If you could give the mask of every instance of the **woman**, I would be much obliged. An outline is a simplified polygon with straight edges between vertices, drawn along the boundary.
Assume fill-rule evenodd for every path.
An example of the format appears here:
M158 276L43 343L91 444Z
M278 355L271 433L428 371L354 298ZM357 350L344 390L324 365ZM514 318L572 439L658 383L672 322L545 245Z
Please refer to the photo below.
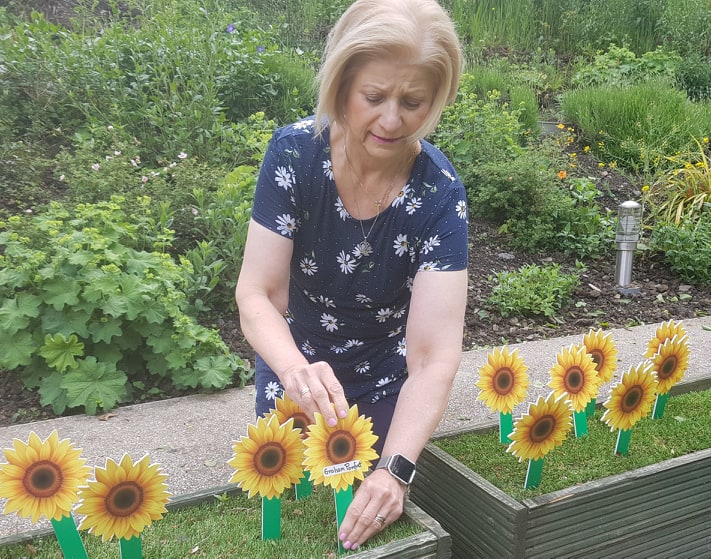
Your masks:
M444 107L455 98L461 70L460 46L450 18L435 0L356 0L336 24L329 36L319 74L320 89L316 116L275 131L261 169L236 296L244 334L256 352L257 414L267 413L283 390L308 414L321 413L332 426L356 402L361 413L372 418L382 460L358 489L338 534L345 548L353 550L400 515L415 461L441 419L460 360L467 287L467 216L465 191L448 159L423 138L436 127Z

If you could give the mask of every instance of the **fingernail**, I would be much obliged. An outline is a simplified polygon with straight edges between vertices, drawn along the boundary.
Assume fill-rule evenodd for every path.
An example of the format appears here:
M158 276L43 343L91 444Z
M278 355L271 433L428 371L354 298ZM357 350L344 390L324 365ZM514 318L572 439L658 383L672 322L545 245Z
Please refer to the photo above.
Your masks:
M328 421L329 426L332 427L336 426L337 422L336 418L330 418Z
M353 551L357 550L358 548L358 544L354 544L351 549Z
M340 410L339 413L339 417L341 418L345 418L347 415L347 410Z
M341 541L345 540L346 536L346 534L345 533L341 533L339 536L339 538Z
M350 549L351 543L350 541L346 541L343 545L344 548L346 549Z

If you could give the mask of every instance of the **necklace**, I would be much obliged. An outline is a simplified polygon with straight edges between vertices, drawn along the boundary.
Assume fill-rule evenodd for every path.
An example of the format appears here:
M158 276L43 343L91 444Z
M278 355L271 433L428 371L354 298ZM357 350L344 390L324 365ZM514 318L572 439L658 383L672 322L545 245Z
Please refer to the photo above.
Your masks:
M394 186L397 173L395 173L383 197L375 201L376 209L376 214L366 234L363 222L359 217L358 219L363 237L363 240L357 244L357 248L362 256L368 256L373 252L373 248L368 239L372 232L378 220L383 204L387 201ZM348 165L351 177L351 183L356 185L355 177L360 188L367 194L367 192L362 181L356 172L351 162L346 147L345 139L343 148L345 157ZM360 209L357 196L355 196L354 201L359 215L363 215Z

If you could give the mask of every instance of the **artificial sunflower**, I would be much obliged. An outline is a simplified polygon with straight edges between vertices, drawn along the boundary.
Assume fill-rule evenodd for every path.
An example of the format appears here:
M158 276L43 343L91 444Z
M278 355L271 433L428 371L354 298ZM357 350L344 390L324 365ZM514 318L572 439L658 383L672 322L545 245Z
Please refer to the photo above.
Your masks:
M516 421L513 432L509 436L512 442L506 450L521 460L537 460L542 458L552 450L563 443L571 426L571 408L570 403L564 396L556 397L553 392L545 399L541 396L535 404L530 404L528 412Z
M43 442L35 432L31 432L27 444L15 438L13 442L14 449L4 448L4 453L8 463L0 464L0 498L7 499L3 514L15 512L21 517L31 518L33 523L37 523L43 516L51 520L58 520L69 515L78 498L78 490L81 485L85 484L90 471L85 459L80 457L81 449L76 449L69 439L59 440L58 431L53 431Z
M601 383L594 361L583 346L571 346L561 350L557 356L557 362L550 371L551 379L548 385L553 389L557 397L565 395L570 401L576 413L585 410L587 403L596 396Z
M529 381L527 373L528 368L515 350L509 354L508 346L501 349L497 348L488 354L486 364L479 369L480 378L475 385L482 390L476 400L483 400L485 404L492 412L511 413L516 405L522 402L526 397Z
M304 455L304 448L300 430L294 429L292 418L281 424L275 414L271 414L267 417L259 417L255 425L248 425L248 436L243 436L233 444L234 456L227 463L236 470L230 479L230 483L236 483L252 497L255 492L269 499L279 497L284 490L299 482L303 474L302 463Z
M688 344L688 336L685 335L681 337L675 336L661 344L657 352L651 360L657 376L658 385L657 390L658 394L667 394L675 384L681 380L688 366L690 350Z
M280 424L286 423L289 419L293 419L293 427L300 431L302 438L307 437L308 428L311 423L309 416L291 399L284 392L283 396L275 399L276 408L269 411L275 414Z
M127 540L140 535L141 531L155 520L159 520L167 510L165 506L170 496L165 482L167 475L162 472L157 464L151 464L148 454L134 464L129 455L125 453L119 464L108 458L104 468L95 467L95 480L90 482L80 492L81 503L77 509L77 513L86 515L79 527L101 537L104 542L116 537Z
M661 324L656 330L655 335L648 343L647 350L643 357L647 358L651 358L655 356L662 344L666 341L676 337L682 338L687 334L682 322L669 321Z
M329 426L322 415L316 412L316 423L310 427L309 435L305 442L306 446L304 464L310 475L310 481L332 487L337 491L343 491L353 484L355 479L364 480L364 473L370 468L371 462L378 457L372 446L378 438L372 431L372 420L363 416L358 416L358 407L355 405L350 408L346 417L339 420L333 428Z
M591 356L598 374L599 381L600 385L611 381L618 364L617 359L618 351L610 333L605 334L601 329L595 331L591 330L583 337L583 344L587 353Z
M609 398L603 405L606 409L602 417L602 421L609 425L612 430L618 429L625 430L631 429L634 424L650 412L656 396L657 380L651 363L647 361L629 369L622 377L621 381L612 388Z

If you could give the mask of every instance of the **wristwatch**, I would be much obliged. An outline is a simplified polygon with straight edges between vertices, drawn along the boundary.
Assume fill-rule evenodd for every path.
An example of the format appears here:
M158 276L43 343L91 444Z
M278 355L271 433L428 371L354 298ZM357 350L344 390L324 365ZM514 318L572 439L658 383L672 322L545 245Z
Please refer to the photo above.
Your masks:
M375 470L384 468L401 483L408 486L412 483L416 470L416 464L405 457L399 454L394 455L382 457L375 467Z

